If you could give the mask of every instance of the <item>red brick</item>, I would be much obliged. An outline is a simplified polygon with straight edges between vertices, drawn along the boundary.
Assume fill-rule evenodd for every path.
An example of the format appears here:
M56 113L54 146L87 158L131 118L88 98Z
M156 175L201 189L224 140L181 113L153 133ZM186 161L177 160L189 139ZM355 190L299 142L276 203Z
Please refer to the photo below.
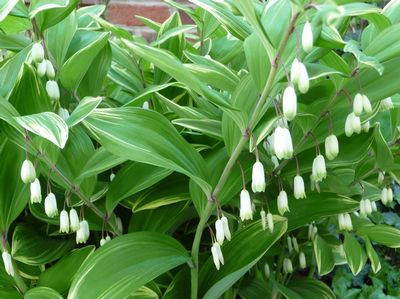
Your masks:
M144 24L138 20L135 16L142 16L150 19L157 22L162 22L166 20L170 15L170 11L168 6L156 4L154 2L150 4L142 3L138 3L140 2L130 4L118 3L113 3L111 2L108 7L108 20L113 23L121 25L132 26L141 26Z

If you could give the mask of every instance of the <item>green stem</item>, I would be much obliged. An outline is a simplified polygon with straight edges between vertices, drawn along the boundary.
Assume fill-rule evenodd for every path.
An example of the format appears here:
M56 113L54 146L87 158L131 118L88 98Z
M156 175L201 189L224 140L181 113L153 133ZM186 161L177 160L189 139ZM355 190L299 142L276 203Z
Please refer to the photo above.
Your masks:
M198 271L199 269L198 258L200 243L203 231L206 224L213 211L214 206L214 202L227 180L231 172L234 165L247 142L252 131L257 123L266 104L266 109L271 102L267 103L268 96L271 91L278 68L277 62L288 42L290 35L293 31L295 24L299 14L297 12L292 18L289 28L281 42L275 58L271 63L271 69L268 78L258 102L254 110L252 117L250 118L248 126L244 131L238 143L229 159L213 192L212 192L206 207L202 213L196 230L191 253L193 264L193 268L191 268L191 299L197 299L198 291Z

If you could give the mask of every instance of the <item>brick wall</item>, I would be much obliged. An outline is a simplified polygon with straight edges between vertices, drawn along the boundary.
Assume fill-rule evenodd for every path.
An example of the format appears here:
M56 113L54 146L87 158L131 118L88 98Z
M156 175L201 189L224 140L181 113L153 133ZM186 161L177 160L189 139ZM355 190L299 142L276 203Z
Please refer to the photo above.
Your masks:
M121 26L136 34L142 35L149 39L151 39L155 32L145 27L143 23L134 16L143 16L145 17L161 23L167 19L175 9L169 6L161 0L86 0L82 0L80 5L107 4L106 18L113 23ZM191 20L183 13L181 15L183 23L191 23ZM186 1L179 0L179 2L190 4Z

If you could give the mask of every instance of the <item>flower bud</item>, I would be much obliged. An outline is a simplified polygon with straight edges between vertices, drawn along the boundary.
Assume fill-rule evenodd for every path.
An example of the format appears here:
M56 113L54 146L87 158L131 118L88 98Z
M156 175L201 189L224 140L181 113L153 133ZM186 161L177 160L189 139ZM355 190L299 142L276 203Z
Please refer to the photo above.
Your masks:
M362 123L362 130L367 133L369 131L370 127L370 121L366 121L363 125Z
M71 232L75 232L76 231L80 228L79 219L77 212L74 208L71 208L70 212L69 210L69 218Z
M225 238L229 241L231 240L231 235L229 227L228 220L224 215L221 219L221 221L223 225L224 234Z
M316 182L320 182L324 179L325 179L327 174L326 170L325 161L324 157L320 154L314 159L312 167L312 175L315 181Z
M355 133L359 134L361 131L361 122L360 117L356 116L353 112L352 121L352 128Z
M363 108L366 113L370 114L372 111L372 107L371 103L369 99L366 95L363 95L362 98Z
M378 174L378 184L382 184L384 180L385 176L385 171L380 171Z
M294 196L297 200L298 199L306 198L304 182L303 178L299 175L296 175L294 179Z
M353 112L356 116L360 116L362 114L363 110L363 95L362 95L359 93L358 92L354 98L353 103Z
M294 59L291 66L290 75L290 79L293 85L298 83L299 75L299 62L297 58L294 58Z
M219 219L218 219L215 224L216 235L216 239L219 244L222 245L224 241L224 231L222 221Z
M215 242L212 246L211 251L214 263L217 270L221 269L220 268L220 264L224 265L224 260L220 246L221 245L217 242Z
M380 106L380 110L383 111L389 110L394 108L394 107L391 97L387 97L389 98L386 98L382 100L381 99Z
M70 116L68 110L64 108L60 107L58 111L58 114L65 122L69 117Z
M371 204L372 212L377 212L377 206L374 200L373 202L372 200Z
M299 252L299 246L296 238L294 237L292 237L293 248L298 254Z
M57 203L55 195L52 193L50 193L46 196L44 204L45 212L48 217L54 217L58 215Z
M353 229L352 222L351 218L349 214L344 214L344 217L346 226L346 230L351 231Z
M69 231L69 219L68 212L66 210L62 210L60 214L60 233L68 233Z
M3 251L2 256L3 261L6 273L11 276L14 277L15 273L14 272L14 268L13 268L11 255L6 251Z
M311 25L307 20L306 23L304 25L302 35L302 46L305 52L310 53L313 47L313 34L312 30Z
M277 127L274 132L274 147L276 155L278 159L288 159L292 157L293 153L293 146L291 136L289 130L286 128Z
M367 215L371 215L373 211L372 205L370 200L369 199L365 199L364 202L364 207L366 216Z
M262 226L263 230L266 230L267 224L266 214L264 210L261 210L260 214Z
M291 274L293 272L293 268L292 261L288 258L284 258L283 265L283 272L286 274Z
M339 146L337 137L333 134L330 134L325 140L325 154L328 160L332 160L336 158L339 152Z
M30 185L30 194L31 192L30 199L31 203L41 203L42 199L41 188L40 181L36 178Z
M363 199L361 200L360 201L360 206L359 208L360 212L360 216L362 217L366 217L367 215L365 205L365 200Z
M307 267L306 263L306 259L305 254L301 251L299 254L299 265L301 269L305 269Z
M247 220L252 220L253 218L253 213L251 201L249 192L245 189L244 188L241 192L240 197L240 217L242 221Z
M79 224L79 228L76 232L76 243L78 244L82 243L86 243L89 238L90 234L89 225L87 221L86 220L82 220Z
M282 100L283 112L284 115L286 119L290 121L294 119L296 115L297 111L297 97L294 89L293 86L289 85L284 91Z
M252 171L252 189L254 193L257 192L264 192L265 190L265 186L266 186L264 169L263 165L261 162L257 161L253 166Z
M304 94L308 92L309 88L309 76L306 68L304 64L300 62L299 65L299 70L298 87L299 91Z
M149 108L149 102L147 101L145 101L142 106L142 109L148 110Z
M271 233L272 231L273 233L274 227L273 216L269 211L267 214L267 221L268 227Z
M49 61L51 60L45 60L46 62L46 75L49 79L53 80L55 76L55 71L53 66L51 62Z
M55 101L59 101L60 97L60 93L58 85L56 81L50 80L46 82L46 90L48 95L50 99L50 100Z
M290 254L293 250L292 241L292 240L290 236L288 236L287 239L287 247Z
M290 212L288 204L288 200L286 192L283 189L279 194L277 200L277 204L278 210L281 216L282 215L287 211Z
M351 137L352 136L354 132L352 124L353 115L355 115L352 113L350 114L346 117L345 126L345 134L347 137Z
M391 203L393 200L393 192L391 188L389 186L387 189L387 199L388 203Z
M270 277L270 268L268 264L265 264L264 267L264 273L267 279L268 278Z
M46 60L44 60L38 64L37 69L37 73L39 77L43 77L46 73L46 69L47 65Z
M22 180L25 184L34 182L34 181L36 178L36 172L34 167L31 161L29 160L24 160L24 161L21 168L21 178Z
M381 202L385 205L387 205L388 201L388 195L387 193L388 191L386 187L385 186L382 190L381 195Z
M105 245L107 241L106 242L105 238L102 238L100 241L100 245L101 247Z
M345 214L339 214L338 217L338 222L339 230L346 230L346 221L344 215Z
M43 47L40 43L36 43L34 44L33 44L31 52L32 58L32 59L35 63L39 63L39 62L43 61L44 57L44 51Z
M112 172L110 175L110 182L112 182L114 180L115 176L114 172L113 174Z

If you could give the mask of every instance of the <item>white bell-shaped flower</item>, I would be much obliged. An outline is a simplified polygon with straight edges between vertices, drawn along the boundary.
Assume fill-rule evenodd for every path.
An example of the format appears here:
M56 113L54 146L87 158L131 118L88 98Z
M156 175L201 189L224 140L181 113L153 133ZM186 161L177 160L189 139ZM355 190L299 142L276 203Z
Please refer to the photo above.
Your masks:
M267 221L268 227L271 233L272 231L273 233L274 227L273 216L269 211L267 214Z
M299 75L299 60L296 58L294 58L294 59L291 66L290 75L290 79L293 85L298 83Z
M115 178L115 174L112 172L110 175L110 181L111 183L114 179Z
M39 63L43 61L44 57L44 51L43 46L39 43L34 43L32 47L31 53L32 57L32 59L35 63Z
M325 154L328 160L332 160L336 158L339 152L339 145L337 137L334 134L330 134L325 140Z
M282 100L283 112L283 113L286 119L290 121L294 119L297 113L297 97L294 89L292 85L290 85L284 89Z
M54 217L58 215L58 211L56 198L54 194L55 193L49 193L46 197L44 203L45 212L48 217Z
M373 211L372 205L370 200L369 199L365 199L364 202L364 207L366 215L371 215Z
M388 201L388 190L385 186L382 190L381 195L381 202L385 205L387 205Z
M25 184L34 182L34 181L36 178L36 172L34 166L31 161L26 159L23 163L21 169L21 178L22 180Z
M261 222L263 230L266 230L267 225L266 212L263 210L262 209L260 213L261 221Z
M70 115L68 110L64 108L60 107L57 114L65 121L69 118Z
M111 241L111 238L108 234L105 239L107 243L108 242Z
M79 225L79 229L76 232L76 243L78 244L82 243L86 243L89 238L90 234L89 225L87 221L86 220L82 220Z
M385 171L379 171L378 176L378 184L382 184L384 180L385 176Z
M352 123L353 119L353 117L354 113L350 113L346 118L345 125L345 134L347 137L351 137L352 136L354 132Z
M352 128L354 132L358 134L360 133L362 128L361 125L361 121L360 117L356 116L353 112L352 115Z
M286 274L291 274L293 272L293 268L292 261L288 258L284 258L283 265L283 272Z
M373 202L372 200L371 204L372 212L377 212L377 206L374 200Z
M316 182L320 182L324 179L325 179L327 174L324 157L320 154L314 159L312 167L312 175L315 181Z
M142 109L148 110L149 108L149 102L147 101L145 101L142 106Z
M60 91L57 82L52 80L50 80L46 82L46 90L48 95L50 99L50 100L55 101L59 101L60 97Z
M283 189L279 194L277 200L277 204L278 210L281 216L282 215L287 211L290 212L288 202L288 198L286 193Z
M264 169L263 165L261 162L257 161L253 166L252 171L252 189L254 193L259 192L264 192L266 186Z
M294 190L294 196L297 200L298 199L306 198L304 181L302 177L300 175L296 175L294 178L294 184L293 182Z
M346 226L346 230L351 231L353 228L352 221L350 215L351 214L344 214L344 217Z
M387 189L387 199L388 203L391 203L393 200L393 192L391 188L389 186Z
M264 273L267 279L268 278L270 277L270 269L269 264L265 264L264 267Z
M389 110L394 108L394 105L391 97L390 97L383 99L380 103L380 107L381 111L384 111Z
M60 213L60 233L69 233L70 226L69 223L69 216L67 211L66 210L62 210Z
M41 203L42 199L41 188L40 181L36 178L30 185L30 200L32 204L35 203Z
M287 247L290 254L293 250L292 241L292 240L290 236L288 236L287 239Z
M304 94L308 92L309 88L309 76L306 68L304 64L300 62L299 65L299 70L298 87L299 91Z
M100 245L101 247L105 245L107 242L105 238L102 238L100 241Z
M231 235L229 227L228 219L224 216L222 218L221 216L221 221L223 225L223 229L225 238L229 241L231 240Z
M307 267L305 254L304 253L302 250L299 254L299 265L301 269L305 269Z
M3 251L2 256L3 261L6 273L11 276L14 277L15 274L12 262L12 260L11 256L7 251Z
M360 215L362 217L366 217L367 215L365 205L365 200L363 199L361 200L360 201L360 207L359 205Z
M298 242L296 237L292 237L293 248L298 254L299 252L299 247Z
M359 93L357 93L354 98L353 103L353 112L356 116L360 116L362 114L363 110L363 95Z
M214 243L212 246L211 251L213 259L213 261L217 270L221 269L220 268L220 264L224 265L224 260L221 248L219 243L218 242L214 242Z
M368 97L364 94L362 97L363 109L366 113L370 114L372 111L372 106L370 101Z
M80 228L80 224L79 217L77 212L74 208L70 208L72 209L69 212L69 219L71 232L75 232L76 231Z
M363 123L362 126L362 130L367 133L368 131L369 133L370 125L370 121L367 121Z
M312 51L313 45L313 34L311 25L307 20L306 23L304 25L302 35L302 46L304 50L304 51L308 53Z
M39 77L43 77L46 73L46 71L47 65L46 60L44 60L38 64L37 67L37 73Z
M224 235L223 223L222 222L219 218L215 223L216 237L217 242L221 245L223 244L225 236Z
M243 189L240 194L240 217L242 221L247 220L252 220L253 218L253 212L252 205L249 192L245 189Z
M46 60L46 75L49 79L53 80L55 76L55 71L53 66L51 62L49 61L51 60Z
M346 228L346 221L344 215L345 214L339 214L338 217L338 225L340 230L345 230Z
M290 131L286 128L278 127L275 129L274 136L274 146L276 155L278 159L290 159L293 155L293 146Z

